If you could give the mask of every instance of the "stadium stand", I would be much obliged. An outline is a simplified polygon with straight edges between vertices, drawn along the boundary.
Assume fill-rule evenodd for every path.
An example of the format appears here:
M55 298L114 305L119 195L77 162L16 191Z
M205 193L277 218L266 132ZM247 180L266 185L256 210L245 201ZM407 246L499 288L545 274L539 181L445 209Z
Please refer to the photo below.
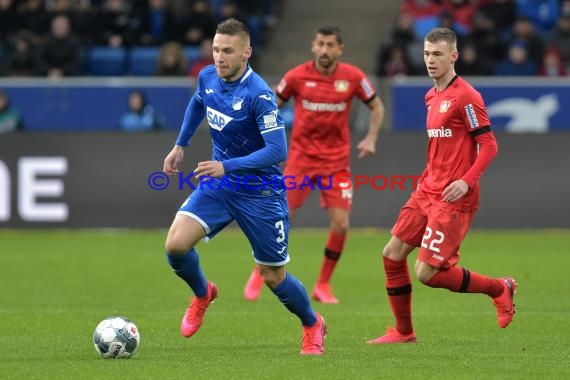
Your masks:
M68 72L66 76L124 76L156 76L160 47L169 42L181 43L186 60L186 72L200 56L200 43L211 38L217 22L229 17L236 17L249 25L256 54L261 53L267 29L273 26L281 0L105 0L5 0L0 2L0 76L45 76L45 70L33 55L34 49L42 50L48 41L51 20L63 14L71 21L71 33L80 40L82 62L81 69ZM52 37L51 46L55 43Z
M157 65L160 49L159 47L143 47L137 46L130 49L130 53L128 57L128 73L133 76L151 76L156 73Z
M191 63L195 62L200 59L201 56L199 47L186 47L184 48L183 49L183 53L185 56L190 65L192 64Z
M262 60L264 69L270 67L278 74L284 70L279 64L290 66L299 62L306 53L303 48L287 48L289 60L275 57L275 50L268 46L268 37L285 3L280 0L40 0L5 0L0 3L0 76L42 76L49 75L32 52L43 50L48 42L50 23L57 15L65 15L71 22L73 34L81 41L83 63L80 70L72 70L65 75L153 76L157 74L158 49L165 43L175 41L181 44L186 58L187 71L199 57L199 44L210 36L216 23L227 17L237 17L246 22L251 30L255 62ZM386 35L379 47L375 71L379 76L416 75L423 73L421 54L423 36L434 26L440 25L452 27L460 38L460 53L464 46L472 51L468 53L484 61L482 75L497 75L505 71L497 68L504 65L513 46L523 49L537 68L531 71L534 75L561 76L568 72L570 56L570 0L404 0L382 5L382 15L378 13L375 18L377 22L385 23L385 15L392 17L392 9L397 9L398 15L392 18L392 32L363 34L358 27L367 24L366 19L354 24L343 5L327 6L326 14L313 15L311 23L291 29L291 20L285 20L286 37L275 34L276 45L282 46L283 39L308 34L307 28L313 28L320 23L348 23L347 35L351 52L361 49L360 42L350 41L350 36L356 34L369 45L371 40ZM295 15L299 12L312 12L328 3L317 0L298 8L302 1L287 1L287 8L296 8ZM565 69L544 69L546 52L550 63L559 59L558 65ZM380 7L351 1L353 7L362 7L371 12ZM280 62L266 61L265 54L271 55ZM366 66L357 58L355 63Z
M464 64L470 75L499 75L564 76L568 72L569 58L568 50L564 51L563 46L570 46L570 0L403 0L390 37L382 42L378 50L376 74L383 77L423 75L424 70L422 58L423 38L430 29L436 26L444 26L453 29L459 37L459 51L462 56L464 48L469 61ZM474 64L475 60L480 63L479 68Z
M126 73L127 52L124 48L104 47L91 47L87 53L88 59L86 73L95 76L121 76Z
M97 114L88 117L78 99L101 102L107 110L131 88L153 87L148 95L166 117L166 129L176 129L194 79L201 68L211 63L203 43L187 43L185 33L201 27L194 14L197 1L202 15L210 15L214 23L231 14L251 22L254 50L253 67L273 85L291 67L311 58L308 42L317 27L328 24L339 25L344 33L346 47L342 60L358 65L367 73L376 72L378 88L387 105L396 104L392 77L424 77L423 38L417 19L436 16L439 23L456 29L461 38L459 46L461 57L456 70L462 75L485 76L503 76L520 73L555 83L555 78L568 76L570 57L570 1L525 0L407 0L384 2L361 0L333 4L324 0L188 0L1 0L0 5L0 83L26 121L26 131L57 129L113 129L116 125ZM51 21L61 14L67 15L71 21L73 34L79 39L81 48L81 65L76 77L92 77L45 83L41 78L50 75L40 68L38 53L46 50ZM179 65L160 65L159 54L176 44L184 58ZM386 126L405 127L418 124L411 120L391 120L395 112L387 112ZM524 49L534 64L521 71L516 60ZM559 96L544 98L555 105L566 97L562 88ZM24 89L16 77L36 77L39 81L28 81ZM355 125L360 126L362 111L355 106ZM561 128L561 121L553 120L539 125ZM537 102L543 94L534 95L529 89L528 100ZM511 49L516 61L504 61ZM542 4L543 13L536 13L535 4ZM113 78L102 80L102 76L123 77L118 81ZM554 114L540 116L545 120ZM405 110L398 115L411 115ZM43 91L47 83L51 91Z

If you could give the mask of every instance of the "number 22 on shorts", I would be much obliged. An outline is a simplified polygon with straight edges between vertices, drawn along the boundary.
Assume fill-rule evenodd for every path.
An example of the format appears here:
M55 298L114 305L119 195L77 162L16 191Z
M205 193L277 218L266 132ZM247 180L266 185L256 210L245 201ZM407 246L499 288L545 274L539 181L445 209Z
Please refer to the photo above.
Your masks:
M435 229L435 236L434 236L434 231L428 226L425 231L425 233L422 239L421 246L422 247L438 253L440 252L440 248L438 246L444 241L445 237L444 233Z

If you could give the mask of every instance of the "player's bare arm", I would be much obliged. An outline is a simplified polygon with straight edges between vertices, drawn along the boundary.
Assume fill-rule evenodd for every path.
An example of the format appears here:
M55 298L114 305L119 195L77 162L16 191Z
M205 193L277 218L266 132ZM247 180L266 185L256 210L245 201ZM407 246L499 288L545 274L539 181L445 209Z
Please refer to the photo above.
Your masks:
M453 203L460 199L468 193L469 187L466 181L460 179L451 183L444 189L442 193L442 197L444 201L449 203Z
M358 158L364 158L369 157L375 154L377 137L382 125L384 117L384 106L378 95L368 104L371 110L368 134L357 146L358 154Z
M222 177L225 173L224 168L222 163L218 161L206 161L202 162L199 162L197 166L194 170L194 176L198 179L203 176L216 177L214 178Z
M174 175L179 172L180 165L183 160L184 155L182 146L175 145L169 154L165 157L163 168L163 172L169 175Z

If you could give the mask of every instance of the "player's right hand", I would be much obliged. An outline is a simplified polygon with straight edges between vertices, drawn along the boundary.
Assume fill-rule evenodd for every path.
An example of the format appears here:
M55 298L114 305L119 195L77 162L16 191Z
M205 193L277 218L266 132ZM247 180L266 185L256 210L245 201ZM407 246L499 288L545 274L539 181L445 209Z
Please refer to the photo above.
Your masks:
M163 172L169 175L174 175L179 172L180 165L183 160L184 155L182 147L176 145L166 157L164 161Z
M442 194L442 198L444 202L453 203L457 201L463 197L468 192L469 188L468 184L462 178L451 183L443 190Z

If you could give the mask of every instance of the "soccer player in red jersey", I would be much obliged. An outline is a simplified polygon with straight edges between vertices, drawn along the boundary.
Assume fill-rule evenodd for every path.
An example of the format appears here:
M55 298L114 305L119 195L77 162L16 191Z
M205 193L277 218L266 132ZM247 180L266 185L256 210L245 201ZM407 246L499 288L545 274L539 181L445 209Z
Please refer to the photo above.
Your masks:
M284 173L287 185L287 194L291 221L297 209L301 207L313 189L320 189L320 207L327 208L330 220L330 230L320 274L312 293L313 299L325 303L338 303L329 286L330 279L343 250L347 235L352 197L351 188L344 188L341 180L337 181L332 180L337 173L349 173L350 138L349 117L352 100L357 97L367 104L371 110L368 133L357 145L359 159L375 154L376 139L384 118L384 107L374 88L362 71L354 65L338 61L344 49L340 28L333 26L319 28L312 42L313 60L299 65L287 72L277 87L278 105L281 106L293 96L295 116L288 158ZM258 299L263 283L256 267L244 288L245 299L252 300Z
M401 210L392 232L392 237L383 250L383 259L388 297L396 322L395 328L388 328L385 335L368 342L373 344L394 343L410 343L416 341L411 318L411 298L412 288L407 262L408 255L418 246L419 252L415 265L415 275L421 283L434 288L444 288L454 292L483 293L491 297L496 308L498 323L501 328L507 327L512 320L515 312L513 298L517 285L511 277L491 278L458 266L460 245L468 231L479 202L479 179L498 152L498 148L481 95L468 83L455 73L454 64L458 58L456 34L451 30L446 28L435 28L426 35L424 42L424 59L429 77L433 79L435 86L426 93L428 147L427 152L427 165L418 182L418 187Z

